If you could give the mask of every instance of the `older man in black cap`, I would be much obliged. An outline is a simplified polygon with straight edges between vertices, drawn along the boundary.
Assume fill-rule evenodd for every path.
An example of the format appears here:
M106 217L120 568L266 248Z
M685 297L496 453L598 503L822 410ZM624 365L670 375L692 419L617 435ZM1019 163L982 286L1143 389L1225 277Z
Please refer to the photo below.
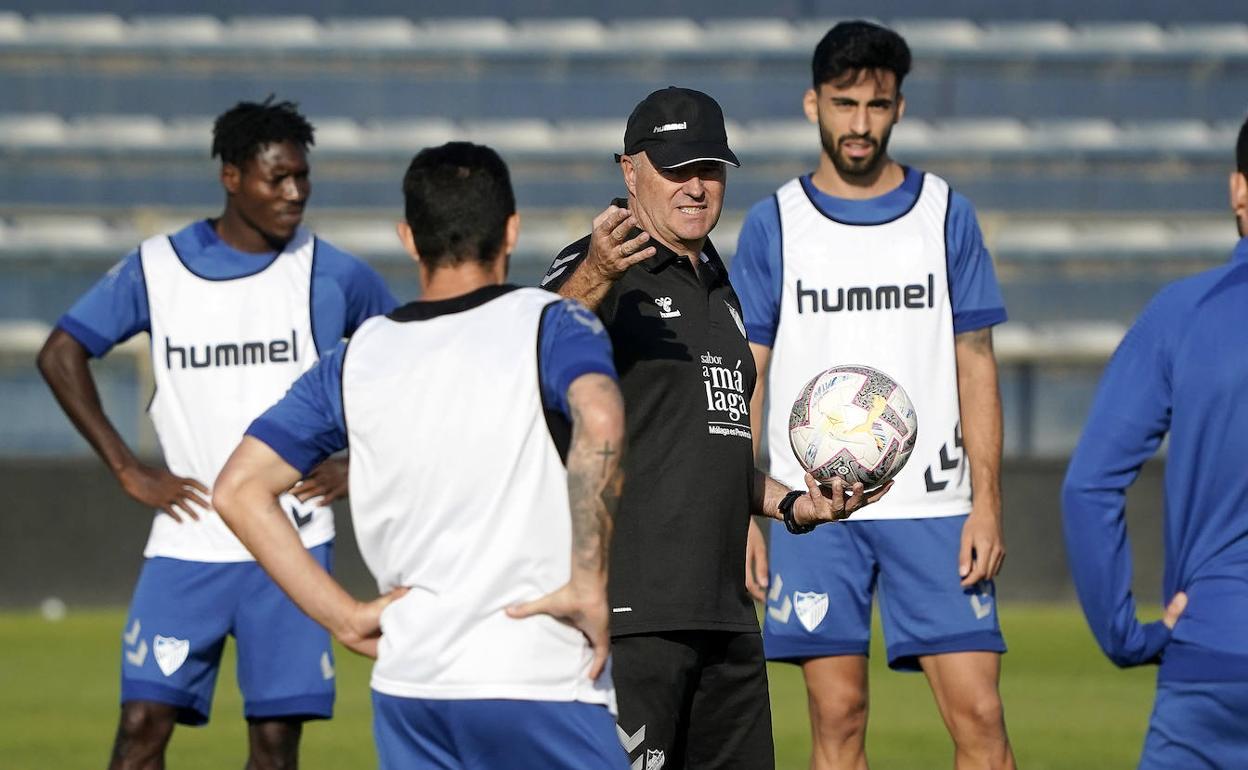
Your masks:
M649 94L629 116L619 162L627 194L595 218L592 233L561 251L541 283L596 310L610 334L625 402L628 455L624 460L625 478L611 547L608 588L620 738L638 770L681 768L763 770L774 765L765 663L755 610L744 588L744 552L750 514L779 518L796 534L847 516L887 491L865 494L861 485L821 487L808 475L806 490L791 491L754 468L748 407L756 374L745 334L739 302L709 236L721 213L728 165L740 165L728 146L722 111L714 99L700 91L671 87Z

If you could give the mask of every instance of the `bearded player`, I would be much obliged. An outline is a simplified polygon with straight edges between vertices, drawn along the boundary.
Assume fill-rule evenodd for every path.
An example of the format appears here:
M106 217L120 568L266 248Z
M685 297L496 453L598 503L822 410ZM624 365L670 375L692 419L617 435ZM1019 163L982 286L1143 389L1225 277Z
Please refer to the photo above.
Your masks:
M789 409L800 388L814 375L833 364L867 364L892 375L912 397L920 424L916 448L888 498L841 523L800 536L772 527L769 574L758 531L752 533L746 580L756 597L768 603L763 633L767 658L801 665L809 696L814 768L866 768L867 670L872 595L878 593L890 668L925 672L955 746L956 768L1013 768L998 688L1000 655L1006 650L998 623L993 583L1004 556L999 475L1002 423L991 328L1007 316L972 206L937 176L899 164L888 155L888 136L905 111L901 84L910 67L910 49L896 32L865 22L845 22L833 27L814 50L812 88L805 93L804 112L819 128L823 151L815 172L790 181L748 213L730 276L741 298L751 348L761 378L752 403L755 438L761 435L764 393L770 396L766 420L771 474L791 486L803 477L787 438Z

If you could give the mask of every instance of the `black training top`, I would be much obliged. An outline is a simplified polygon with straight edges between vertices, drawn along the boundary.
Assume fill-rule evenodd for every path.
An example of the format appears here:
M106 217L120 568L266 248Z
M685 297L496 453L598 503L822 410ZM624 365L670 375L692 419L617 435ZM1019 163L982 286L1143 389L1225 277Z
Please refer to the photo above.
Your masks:
M627 450L623 465L626 474L611 546L608 587L612 635L682 630L759 631L754 607L745 589L745 549L754 473L748 405L757 379L743 324L739 300L729 283L725 267L708 240L697 275L688 260L651 239L657 255L630 268L607 293L597 312L610 334L626 410ZM541 285L556 291L581 264L590 242L589 235L559 252Z

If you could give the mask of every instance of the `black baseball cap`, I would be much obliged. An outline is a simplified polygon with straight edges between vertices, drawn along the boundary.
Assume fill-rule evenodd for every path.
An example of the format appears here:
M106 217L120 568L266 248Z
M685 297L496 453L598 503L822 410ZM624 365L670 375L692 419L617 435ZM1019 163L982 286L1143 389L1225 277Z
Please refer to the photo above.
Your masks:
M671 86L652 92L636 106L629 117L624 136L624 156L644 151L657 168L670 169L700 161L716 161L736 166L741 164L728 146L723 114L719 104L711 96L696 90ZM619 163L621 154L614 156Z

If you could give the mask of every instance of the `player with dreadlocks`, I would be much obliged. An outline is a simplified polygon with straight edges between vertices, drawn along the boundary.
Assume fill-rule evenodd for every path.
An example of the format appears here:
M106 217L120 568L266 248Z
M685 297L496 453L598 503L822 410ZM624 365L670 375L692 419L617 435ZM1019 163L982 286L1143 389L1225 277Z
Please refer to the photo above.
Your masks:
M313 144L313 128L291 103L240 103L220 116L214 125L212 155L219 158L226 205L219 217L197 221L174 234L147 239L82 296L58 322L37 358L40 370L67 415L113 473L126 494L154 512L143 565L123 632L121 714L109 768L161 768L175 723L206 724L226 635L236 638L239 682L249 727L249 770L296 767L303 720L331 717L334 695L333 658L328 634L294 606L259 567L210 506L212 483L249 422L282 396L292 382L369 317L392 310L396 303L379 276L369 266L310 234L301 224L310 189L307 149ZM139 332L149 333L156 391L149 408L168 468L138 459L104 413L88 362ZM307 550L329 568L334 534L331 500L346 495L346 461L330 458L282 496L282 505Z

